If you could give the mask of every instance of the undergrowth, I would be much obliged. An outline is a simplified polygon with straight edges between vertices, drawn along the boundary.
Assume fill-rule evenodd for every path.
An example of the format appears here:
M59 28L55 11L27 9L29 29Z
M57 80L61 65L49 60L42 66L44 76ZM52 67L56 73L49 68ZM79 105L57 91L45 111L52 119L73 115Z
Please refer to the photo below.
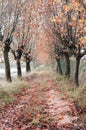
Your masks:
M72 101L74 103L77 110L77 113L76 113L80 118L79 119L80 123L84 123L82 124L86 125L86 85L80 86L78 87L74 86L73 81L72 79L69 79L65 77L61 76L57 74L55 75L56 74L53 75L55 82L56 80L56 83L60 82L60 86L59 90L62 94L62 96L64 99L68 99Z
M59 90L60 94L61 97L62 95L62 98L71 100L75 105L77 109L77 113L76 113L80 118L79 117L79 122L84 124L85 126L86 122L86 85L80 86L76 88L73 83L72 77L71 79L69 79L67 78L59 75L52 71L52 69L48 69L48 71L52 77L52 78L55 82L56 84L55 89ZM37 117L38 115L37 119L39 119L39 120L34 120L34 119L30 122L33 124L39 124L39 121L40 120L44 120L41 118L45 118L40 116L45 116L45 114L41 113L43 110L45 106L44 103L42 105L43 99L41 96L44 92L49 90L49 87L47 83L46 85L46 79L44 74L42 77L40 78L34 78L35 74L33 77L33 81L34 79L39 83L35 85L41 86L38 88L40 89L38 89L34 92L33 99L31 103L32 104L30 108L28 108L30 113L35 112L33 113L38 114ZM29 87L28 82L23 81L18 79L19 80L16 80L11 83L5 83L0 86L0 110L1 108L1 107L3 103L3 102L8 103L12 103L16 94L20 93L23 88L25 87ZM41 78L42 78L43 79L41 83L40 82ZM40 69L39 71L41 71ZM39 92L39 96L38 94ZM35 104L35 108L34 106ZM36 75L37 77L37 74ZM27 111L28 113L28 110ZM30 111L31 109L31 112Z
M21 92L23 88L27 86L25 83L24 81L23 83L23 81L19 79L15 79L12 83L4 82L4 83L0 85L0 112L1 110L2 104L5 103L12 103L14 99L14 95L20 93L20 90Z

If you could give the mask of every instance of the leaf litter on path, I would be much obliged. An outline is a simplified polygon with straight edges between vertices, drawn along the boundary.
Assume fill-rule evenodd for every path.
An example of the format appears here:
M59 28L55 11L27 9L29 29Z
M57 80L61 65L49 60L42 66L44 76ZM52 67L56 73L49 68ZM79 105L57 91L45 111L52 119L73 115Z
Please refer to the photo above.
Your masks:
M68 100L61 97L60 94L61 94L57 88L61 87L55 83L54 79L52 77L49 73L36 73L31 75L30 75L23 78L21 79L25 81L23 82L28 82L28 86L25 88L19 93L14 95L15 100L13 103L9 104L2 105L2 113L0 113L0 130L86 130L81 128L77 125L78 118L76 115L77 112L75 108L73 103Z

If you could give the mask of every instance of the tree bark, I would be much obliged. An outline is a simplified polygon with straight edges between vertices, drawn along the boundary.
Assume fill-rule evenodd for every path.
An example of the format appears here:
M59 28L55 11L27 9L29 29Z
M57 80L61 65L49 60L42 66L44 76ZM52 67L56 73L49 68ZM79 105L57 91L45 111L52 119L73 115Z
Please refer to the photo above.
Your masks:
M70 62L69 55L67 54L65 54L66 64L66 70L65 75L68 77L70 77Z
M80 61L83 56L86 55L86 48L85 51L84 49L82 53L81 54L79 49L79 52L76 57L76 61L75 74L74 81L77 88L79 85L79 71Z
M21 65L20 60L16 60L17 66L17 76L20 77L22 76L21 67Z
M76 61L75 74L74 81L76 86L78 87L79 85L79 71L80 59L82 59L78 56L77 58L76 56Z
M4 58L5 66L5 70L6 80L10 82L12 81L11 77L10 66L9 59L8 52L5 48L3 52L4 54Z
M56 72L57 72L61 75L63 75L61 66L60 59L56 59L57 64L56 68Z
M28 61L26 61L26 72L30 72L31 70L30 66L30 62Z

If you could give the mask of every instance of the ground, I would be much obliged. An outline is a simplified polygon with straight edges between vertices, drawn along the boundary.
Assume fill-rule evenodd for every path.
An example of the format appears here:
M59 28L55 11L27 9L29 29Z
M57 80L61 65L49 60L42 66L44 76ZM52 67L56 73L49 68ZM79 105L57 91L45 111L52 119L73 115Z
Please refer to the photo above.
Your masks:
M20 79L22 81L26 84L25 85L21 90L20 92L10 95L13 97L13 101L10 103L4 103L4 100L2 103L2 109L0 115L0 130L85 130L85 127L82 126L82 123L79 124L78 121L79 117L77 115L77 111L75 107L73 102L66 98L66 95L62 93L60 88L62 84L61 83L60 81L56 82L56 80L53 75L46 71L47 72L44 72L40 71L42 72L37 72L29 74L26 76Z

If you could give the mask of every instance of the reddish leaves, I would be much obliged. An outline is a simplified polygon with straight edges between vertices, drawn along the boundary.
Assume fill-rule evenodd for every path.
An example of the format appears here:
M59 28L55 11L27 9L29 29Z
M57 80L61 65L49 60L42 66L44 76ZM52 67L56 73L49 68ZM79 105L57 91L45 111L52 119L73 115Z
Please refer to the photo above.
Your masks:
M44 74L45 79L43 79L43 75L39 74L34 79L36 79L37 80L33 80L33 78L35 76L30 77L30 79L29 81L27 77L27 82L28 82L30 86L31 83L31 87L23 89L19 94L14 95L15 99L16 100L12 103L14 104L9 104L4 106L3 113L1 114L0 125L1 130L5 129L10 130L16 129L17 130L48 130L56 128L60 129L64 128L68 128L71 129L73 125L74 128L76 124L77 123L73 123L77 121L76 114L73 114L77 112L76 111L74 105L69 101L63 99L65 98L60 98L59 96L60 92L56 90L57 86L55 86L54 80L48 75ZM43 80L47 81L46 82L46 86L43 86ZM71 114L71 116L66 115L67 113L65 112L70 112ZM40 82L36 82L39 78L40 76ZM59 88L59 84L58 82L58 86Z

